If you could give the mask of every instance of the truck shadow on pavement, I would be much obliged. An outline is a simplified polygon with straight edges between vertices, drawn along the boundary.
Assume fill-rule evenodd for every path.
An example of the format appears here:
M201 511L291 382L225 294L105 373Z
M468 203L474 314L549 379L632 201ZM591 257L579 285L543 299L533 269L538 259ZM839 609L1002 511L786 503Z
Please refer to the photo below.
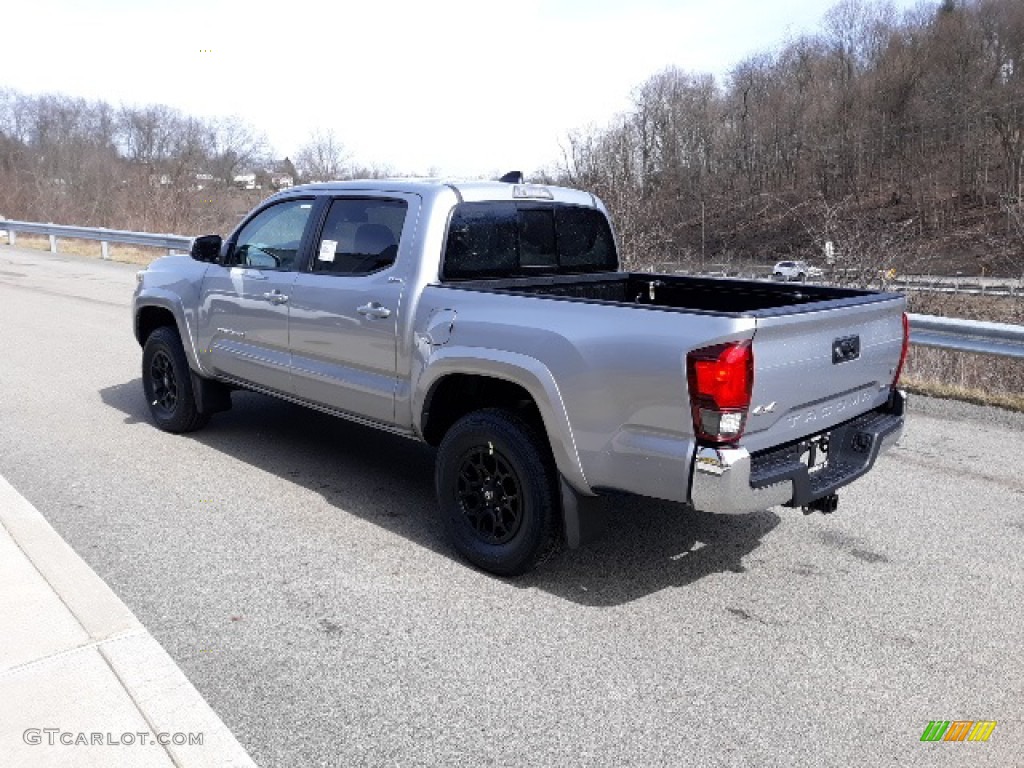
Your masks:
M564 549L535 571L516 581L517 586L537 588L582 605L612 606L630 602L669 587L682 587L714 574L746 572L742 560L757 548L766 535L780 523L779 516L767 510L745 515L723 516L700 512L676 504L638 497L617 497L612 505L608 526L601 537L575 551Z
M235 392L233 410L216 415L205 429L182 437L278 477L284 483L299 486L319 494L339 514L353 514L472 570L449 545L437 514L433 483L434 450L424 445L276 399L248 392ZM690 510L680 505L637 497L619 497L613 501L607 530L601 537L577 551L563 549L533 572L507 583L516 587L539 589L583 606L609 606L627 603L670 587L682 587L715 573L743 573L742 561L781 520L770 510L741 516L717 516ZM125 424L150 423L139 379L99 391L104 404L125 413ZM481 573L480 578L497 578Z

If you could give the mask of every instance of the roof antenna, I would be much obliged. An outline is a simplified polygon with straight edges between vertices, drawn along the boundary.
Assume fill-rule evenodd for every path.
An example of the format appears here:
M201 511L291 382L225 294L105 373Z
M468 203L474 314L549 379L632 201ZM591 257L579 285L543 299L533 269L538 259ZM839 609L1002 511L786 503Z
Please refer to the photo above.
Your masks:
M524 183L524 177L522 171L512 171L502 176L498 181L503 183L520 184Z

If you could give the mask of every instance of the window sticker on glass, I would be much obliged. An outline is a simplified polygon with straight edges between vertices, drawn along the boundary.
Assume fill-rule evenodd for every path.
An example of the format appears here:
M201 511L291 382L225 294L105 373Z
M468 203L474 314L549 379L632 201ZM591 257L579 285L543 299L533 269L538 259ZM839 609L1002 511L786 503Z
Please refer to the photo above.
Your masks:
M335 240L322 240L318 256L318 260L322 261L333 262L334 260L338 242Z

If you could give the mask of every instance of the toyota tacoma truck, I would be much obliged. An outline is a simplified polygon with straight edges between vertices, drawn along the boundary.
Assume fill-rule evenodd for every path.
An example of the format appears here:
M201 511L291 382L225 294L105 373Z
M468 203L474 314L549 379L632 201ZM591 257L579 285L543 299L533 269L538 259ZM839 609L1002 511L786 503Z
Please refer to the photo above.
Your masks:
M525 573L562 544L575 547L600 531L609 501L622 494L638 494L720 514L746 514L777 505L831 513L837 504L836 491L865 473L902 432L905 400L897 385L909 341L904 301L900 295L842 288L627 272L620 269L614 233L602 201L585 191L524 183L513 175L497 181L372 180L304 185L268 197L225 239L211 234L194 239L190 254L161 258L139 273L133 304L134 333L142 349L142 383L153 421L162 430L179 434L200 428L242 388L277 397L436 446L435 488L443 522L454 548L475 566L506 577Z

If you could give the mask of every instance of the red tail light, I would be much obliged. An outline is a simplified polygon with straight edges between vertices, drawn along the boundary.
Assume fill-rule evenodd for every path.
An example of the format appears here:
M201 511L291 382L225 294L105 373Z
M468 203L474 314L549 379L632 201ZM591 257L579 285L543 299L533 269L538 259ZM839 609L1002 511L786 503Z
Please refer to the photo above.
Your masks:
M902 316L903 337L901 353L899 363L896 369L892 384L893 388L897 386L908 354L910 338L910 328L908 315L904 312Z
M718 444L735 442L742 434L751 398L753 379L753 355L750 341L717 345L692 351L687 356L687 371L695 432L703 440Z

